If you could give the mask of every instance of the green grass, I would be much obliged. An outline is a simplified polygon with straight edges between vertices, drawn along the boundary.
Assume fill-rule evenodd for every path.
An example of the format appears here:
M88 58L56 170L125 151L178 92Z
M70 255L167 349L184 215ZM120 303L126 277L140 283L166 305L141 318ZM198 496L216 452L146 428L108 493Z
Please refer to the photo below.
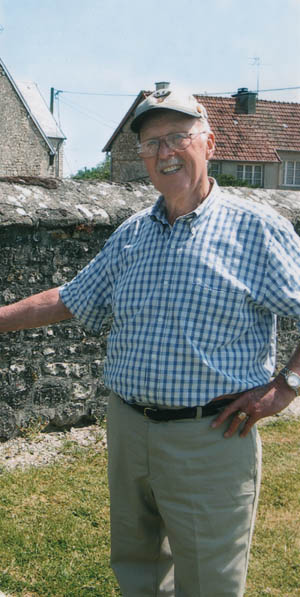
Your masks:
M86 450L75 450L72 463L52 465L39 470L32 468L24 472L3 473L0 477L0 589L4 592L25 597L63 596L68 597L103 596L113 596L120 595L117 585L109 566L109 503L106 474L106 454Z
M0 482L0 590L13 596L32 597L75 597L102 596L112 597L121 595L109 566L109 502L106 473L106 453L90 448L72 450L72 460L37 469L31 468L25 471L1 472ZM300 597L300 421L285 422L280 419L275 423L261 428L264 450L263 484L249 570L246 597Z
M252 547L249 570L246 597L300 597L300 421L285 421L278 419L275 423L260 428L263 444L263 476L258 515Z

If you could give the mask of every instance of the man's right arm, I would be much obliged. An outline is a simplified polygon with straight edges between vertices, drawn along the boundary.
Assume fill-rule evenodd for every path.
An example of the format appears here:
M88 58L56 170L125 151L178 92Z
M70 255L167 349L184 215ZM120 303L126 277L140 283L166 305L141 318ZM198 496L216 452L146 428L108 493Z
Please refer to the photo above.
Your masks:
M34 328L57 323L63 320L70 319L74 316L72 314L62 301L59 294L59 288L57 287L31 296L16 303L0 308L0 333L12 331Z

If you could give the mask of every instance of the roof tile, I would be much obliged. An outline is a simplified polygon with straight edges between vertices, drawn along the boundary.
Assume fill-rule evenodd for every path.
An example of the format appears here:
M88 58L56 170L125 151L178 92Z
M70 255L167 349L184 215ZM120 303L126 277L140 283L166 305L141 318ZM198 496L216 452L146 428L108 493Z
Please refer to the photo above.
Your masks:
M256 114L236 114L235 109L235 98L196 95L197 99L206 107L211 127L216 137L216 147L214 159L219 160L263 162L276 162L281 161L276 150L295 151L300 151L300 104L294 103L256 100Z

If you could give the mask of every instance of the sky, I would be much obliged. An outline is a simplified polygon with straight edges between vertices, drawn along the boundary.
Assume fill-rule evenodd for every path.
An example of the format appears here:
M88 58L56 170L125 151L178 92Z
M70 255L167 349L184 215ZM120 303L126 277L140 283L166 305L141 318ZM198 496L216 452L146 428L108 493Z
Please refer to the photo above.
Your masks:
M300 0L253 0L249 3L236 0L155 0L145 2L139 0L0 0L0 56L14 79L24 81L35 81L48 105L51 86L58 92L54 104L54 114L67 138L65 145L64 176L70 176L80 169L94 167L105 158L102 149L141 90L154 90L156 81L169 81L171 86L195 93L222 94L228 96L242 86L256 91L258 82L260 90L299 87L293 90L259 92L259 99L293 102L300 102Z

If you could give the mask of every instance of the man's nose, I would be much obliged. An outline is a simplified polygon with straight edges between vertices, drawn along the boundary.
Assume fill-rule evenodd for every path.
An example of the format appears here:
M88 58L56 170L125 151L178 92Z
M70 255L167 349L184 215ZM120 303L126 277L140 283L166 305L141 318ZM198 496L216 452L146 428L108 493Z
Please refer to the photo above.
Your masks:
M164 158L167 156L172 155L174 154L174 150L169 147L166 140L162 138L160 141L158 150L158 154L159 158Z

